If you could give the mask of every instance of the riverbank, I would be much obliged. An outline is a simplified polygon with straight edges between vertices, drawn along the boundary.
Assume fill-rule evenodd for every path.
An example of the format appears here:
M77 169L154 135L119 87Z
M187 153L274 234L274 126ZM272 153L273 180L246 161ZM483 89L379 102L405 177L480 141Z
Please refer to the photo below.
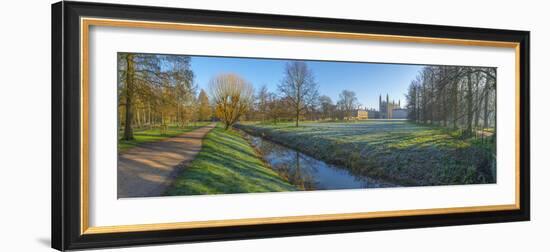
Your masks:
M294 191L297 189L282 178L274 171L268 167L249 144L238 132L231 130L225 130L219 125L203 139L203 145L201 150L196 157L178 176L167 191L165 195L195 195L263 192Z
M378 178L406 186L494 183L494 157L491 152L490 143L483 145L473 139L460 139L439 128L413 124L406 121L377 120L351 123L325 123L305 122L299 127L294 127L292 123L266 124L240 124L236 127L250 134L261 137L302 152L329 163L345 167L355 174Z
M369 177L351 173L348 169L327 163L295 150L281 145L261 137L251 135L241 130L239 131L259 153L267 164L282 177L286 179L300 190L326 190L349 189L392 187L396 187L400 185L388 183L384 181L373 179Z

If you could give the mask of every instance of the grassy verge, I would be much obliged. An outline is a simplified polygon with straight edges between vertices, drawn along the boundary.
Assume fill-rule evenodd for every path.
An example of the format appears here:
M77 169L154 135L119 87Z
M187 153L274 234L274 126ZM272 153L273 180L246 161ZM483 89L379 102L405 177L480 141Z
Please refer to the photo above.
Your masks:
M214 194L242 193L259 192L292 191L297 189L279 176L276 172L268 168L256 152L239 133L231 130L225 130L218 126L209 133L203 140L203 145L202 149L195 159L182 172L174 182L167 192L166 195L191 195Z
M290 123L280 123L275 125L257 124L242 124L237 127L251 134L261 136L286 146L300 151L321 160L346 167L355 174L380 178L392 182L403 185L439 185L485 183L495 182L494 166L495 162L494 153L494 142L481 143L474 139L463 139L459 137L455 137L443 128L419 125L403 121L380 120L345 123L322 122L324 123L306 122L302 123L300 127L295 127Z
M179 135L210 124L210 122L196 122L183 127L178 127L174 125L169 125L165 134L161 134L161 129L157 127L150 129L138 130L134 132L134 140L119 140L117 147L119 152L124 151L128 149L139 145L144 143L153 142L159 141L167 138L174 137Z

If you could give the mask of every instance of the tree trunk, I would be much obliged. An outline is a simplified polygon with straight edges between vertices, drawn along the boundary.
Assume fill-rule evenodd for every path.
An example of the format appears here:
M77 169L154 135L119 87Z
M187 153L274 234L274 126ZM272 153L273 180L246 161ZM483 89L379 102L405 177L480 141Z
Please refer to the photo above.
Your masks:
M471 73L468 73L467 80L467 89L468 87L467 94L467 120L466 124L467 128L466 129L466 133L468 136L471 135L472 131L473 108L473 90L471 77Z
M134 69L133 54L127 54L126 57L127 64L126 77L126 93L125 116L125 125L123 137L124 140L134 140L132 124L133 120L133 107L132 109L134 86Z
M147 125L147 120L146 113L145 109L140 110L142 111L142 116L143 124L146 125Z
M488 106L489 94L490 94L489 90L486 93L485 91L484 99L484 103L483 107L484 111L483 114L483 129L484 131L487 127L488 129L488 118L489 120L488 111ZM489 85L489 83L486 84ZM486 88L489 89L488 87Z
M295 126L298 127L299 125L299 116L300 112L299 107L296 107L296 121Z
M153 125L151 109L151 105L149 103L148 112L148 118L149 128L151 129Z
M135 114L136 112L136 117L137 125L138 129L142 127L142 120L141 116L140 109L136 109Z
M118 105L117 116L117 140L120 136L120 131L122 127L122 115L120 105Z
M457 92L458 86L458 81L455 80L453 83L453 92L452 96L453 96L452 106L453 112L452 111L453 116L452 121L453 119L453 129L456 129L457 127L458 113L458 90Z

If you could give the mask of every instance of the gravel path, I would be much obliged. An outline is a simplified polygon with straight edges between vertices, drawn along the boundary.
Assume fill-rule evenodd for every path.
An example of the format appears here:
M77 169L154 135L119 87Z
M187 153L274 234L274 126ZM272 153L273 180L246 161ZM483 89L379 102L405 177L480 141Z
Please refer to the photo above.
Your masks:
M216 124L212 124L183 134L179 136L170 138L157 142L144 144L130 149L118 154L117 183L117 198L139 197L162 196L166 189L171 183L178 173L180 169L194 159L201 149L202 145L202 140L208 132L214 128Z

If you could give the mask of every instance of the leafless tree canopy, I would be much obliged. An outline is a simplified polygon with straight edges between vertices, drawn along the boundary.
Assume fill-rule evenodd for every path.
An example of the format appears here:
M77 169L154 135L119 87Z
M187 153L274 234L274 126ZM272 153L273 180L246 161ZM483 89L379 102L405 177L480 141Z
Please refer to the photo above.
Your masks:
M438 66L428 66L421 71L415 80L411 82L407 95L407 107L409 111L409 119L417 122L435 124L463 130L467 136L490 128L495 128L496 116L496 69L487 67Z
M256 105L262 121L265 121L266 117L268 113L268 108L270 95L266 85L263 85L258 92L258 93L255 99L257 100L257 101Z
M284 72L284 77L278 88L285 100L292 107L295 116L296 126L300 125L299 124L300 115L309 107L317 102L318 94L318 87L316 83L312 72L304 61L292 61L287 63Z
M220 74L211 80L209 85L211 97L215 107L216 115L225 125L226 130L227 129L237 122L241 116L247 112L253 105L254 99L254 90L251 84L236 74Z
M344 113L344 117L348 119L349 120L352 116L352 112L358 108L359 104L357 97L355 92L348 90L344 90L339 94L339 98L338 105L343 112Z
M329 96L323 95L319 97L319 101L321 117L323 119L331 118L329 119L335 120L337 116L337 109L332 100Z
M173 123L184 124L194 119L196 87L194 83L194 75L190 66L190 57L174 55L159 55L135 53L118 53L118 75L119 127L124 129L122 138L126 140L133 139L133 129Z

